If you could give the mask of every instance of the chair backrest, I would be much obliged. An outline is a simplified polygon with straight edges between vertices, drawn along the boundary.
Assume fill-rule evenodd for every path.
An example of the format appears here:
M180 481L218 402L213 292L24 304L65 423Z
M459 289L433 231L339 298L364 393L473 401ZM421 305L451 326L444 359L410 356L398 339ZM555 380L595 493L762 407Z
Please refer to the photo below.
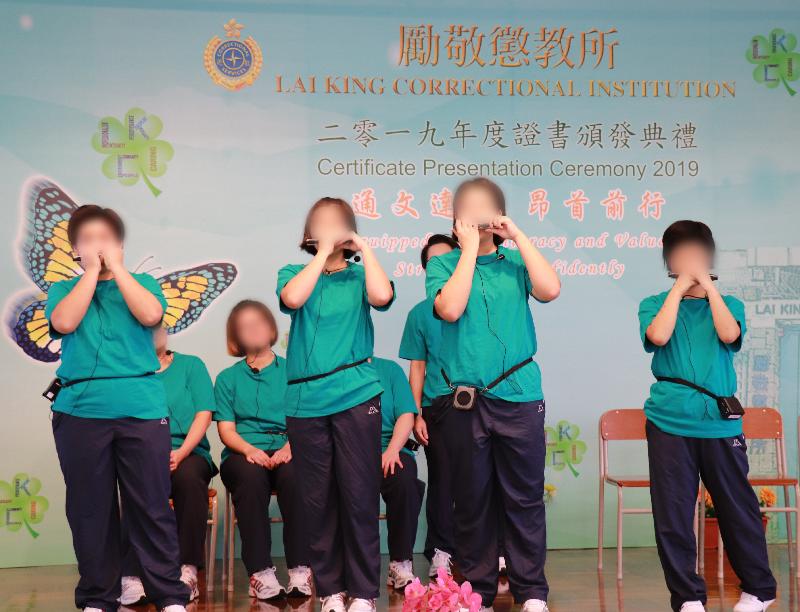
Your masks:
M646 420L644 409L638 408L636 409L618 409L607 411L601 415L599 423L599 433L602 440L646 440L646 434L645 428Z
M773 440L782 439L784 434L783 429L782 417L779 411L773 408L767 407L759 408L746 408L743 420L743 430L744 434L747 439L768 439Z
M599 438L599 463L601 482L601 486L609 471L609 464L608 441L613 440L643 441L647 438L645 429L646 419L643 408L636 409L616 409L605 412L601 415L598 426Z
M745 408L745 414L743 418L743 432L747 440L770 440L774 442L775 454L775 469L777 476L784 477L788 471L787 466L782 417L779 411L770 407L759 407L757 408Z

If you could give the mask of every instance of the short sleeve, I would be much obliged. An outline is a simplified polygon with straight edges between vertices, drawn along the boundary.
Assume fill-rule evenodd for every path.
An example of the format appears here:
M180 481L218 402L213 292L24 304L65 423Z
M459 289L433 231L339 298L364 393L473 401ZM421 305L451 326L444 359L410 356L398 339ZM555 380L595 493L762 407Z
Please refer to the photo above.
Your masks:
M163 310L166 311L168 304L161 287L157 280L152 276L148 274L140 274L136 275L136 281L156 297L161 305Z
M528 297L532 296L533 285L527 268L521 254L518 250L506 250L506 253L511 253L509 259L513 260L513 261L518 268L517 272L521 288Z
M429 299L434 300L438 294L445 285L451 276L451 272L447 269L440 255L429 260L426 269L426 294Z
M396 363L392 361L391 365L390 382L394 399L394 409L395 417L408 413L417 414L416 402L415 402L410 385L401 367Z
M646 352L650 353L655 351L656 345L650 342L646 335L647 330L663 304L663 299L657 295L646 298L640 303L638 312L640 328L640 337Z
M428 359L427 348L421 323L420 308L413 308L408 314L402 336L399 349L399 357L404 359L425 361Z
M740 300L732 296L726 295L723 299L732 315L739 325L740 329L740 335L734 342L728 345L732 351L737 352L741 349L746 331L746 315L744 303Z
M281 297L281 293L286 284L302 270L304 266L295 264L290 264L281 268L278 272L276 292L279 302L279 308L282 313L289 314L295 310L286 306Z
M389 281L392 289L392 296L389 301L385 304L380 306L370 306L378 311L383 312L388 310L394 302L396 297L396 291L394 281ZM365 284L365 294L366 292L366 282Z
M233 408L233 390L227 375L223 370L218 376L214 388L215 409L214 418L215 421L226 421L235 422L235 414Z
M68 281L60 281L51 285L48 291L45 312L45 316L49 324L53 311L60 301L70 292L74 285ZM49 329L50 334L53 339L58 339L63 336L53 328L51 323Z
M189 374L189 387L195 412L208 411L215 412L215 405L214 388L209 373L203 361L198 358L193 358Z

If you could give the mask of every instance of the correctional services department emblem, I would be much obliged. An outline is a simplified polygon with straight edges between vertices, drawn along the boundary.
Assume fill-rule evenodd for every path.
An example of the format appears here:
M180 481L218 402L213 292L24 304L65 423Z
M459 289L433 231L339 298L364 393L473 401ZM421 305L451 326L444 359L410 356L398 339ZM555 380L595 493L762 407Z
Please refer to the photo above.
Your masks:
M230 90L235 91L253 84L261 70L263 62L263 55L257 42L251 37L241 41L241 31L244 26L233 19L224 24L227 39L223 41L215 35L206 46L204 54L204 65L212 80L217 84Z

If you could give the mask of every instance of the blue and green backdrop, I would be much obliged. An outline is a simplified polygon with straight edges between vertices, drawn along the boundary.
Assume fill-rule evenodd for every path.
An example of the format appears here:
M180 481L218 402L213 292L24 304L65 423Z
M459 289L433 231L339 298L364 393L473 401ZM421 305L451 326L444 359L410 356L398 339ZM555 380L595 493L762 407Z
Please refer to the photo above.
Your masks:
M119 209L130 227L126 262L163 279L175 296L173 348L202 356L214 374L232 362L225 354L224 321L229 308L242 297L260 298L275 308L275 276L282 264L305 260L297 248L305 210L319 196L331 194L352 201L360 226L397 285L398 300L388 313L375 314L377 355L395 358L406 313L424 294L418 251L430 233L449 231L451 195L459 180L482 173L500 182L508 197L509 211L563 275L563 295L552 305L534 305L548 410L548 533L551 548L592 547L596 541L598 416L612 407L641 407L651 381L648 359L640 345L636 315L639 299L668 287L657 239L667 224L682 217L709 222L718 240L720 283L747 303L749 336L737 361L744 404L778 406L788 427L790 471L797 473L798 370L800 363L800 258L797 166L800 8L791 0L649 3L616 0L599 7L593 2L317 2L51 2L30 0L0 4L0 34L7 52L0 68L0 237L6 253L0 260L4 329L0 346L3 425L0 429L0 567L65 563L74 560L63 510L64 490L50 431L48 404L39 396L55 370L59 346L48 341L37 313L38 299L55 276L76 273L60 256L64 223L74 205L93 201ZM653 545L650 518L628 519L626 544ZM632 474L647 471L643 449L625 447L611 457ZM761 467L774 458L769 448L755 445L753 460ZM770 538L783 538L779 521L771 522ZM212 431L213 453L221 450Z

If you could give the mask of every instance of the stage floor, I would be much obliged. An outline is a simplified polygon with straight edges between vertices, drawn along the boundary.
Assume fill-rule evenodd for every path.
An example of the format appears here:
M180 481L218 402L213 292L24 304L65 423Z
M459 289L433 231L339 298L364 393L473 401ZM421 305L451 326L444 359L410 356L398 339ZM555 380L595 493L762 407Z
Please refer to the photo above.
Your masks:
M618 585L615 576L615 550L605 550L605 570L600 575L596 570L596 550L561 550L548 552L547 573L551 588L550 612L657 612L669 611L668 598L655 548L625 549L625 579ZM0 570L0 611L5 612L67 612L74 610L72 600L76 574L76 566L51 566L39 568L17 568ZM279 601L273 604L250 600L247 596L247 580L242 565L237 562L235 591L226 598L220 590L218 575L216 591L210 595L202 590L200 600L188 608L189 612L282 612L319 610L319 604L314 601ZM771 565L779 583L778 601L769 611L798 611L798 581L790 578L786 545L771 545L770 550ZM706 574L709 585L708 612L730 612L739 595L737 578L728 567L724 583L719 584L716 578L716 555L707 556ZM402 595L386 592L385 579L381 597L378 602L378 610L402 610ZM519 610L513 605L506 580L502 580L494 609L498 611ZM419 572L427 570L427 563L423 556L416 556L415 569ZM152 605L119 609L131 612L154 612ZM285 580L285 567L279 558L278 569L281 580ZM384 579L388 562L384 556L383 569Z

